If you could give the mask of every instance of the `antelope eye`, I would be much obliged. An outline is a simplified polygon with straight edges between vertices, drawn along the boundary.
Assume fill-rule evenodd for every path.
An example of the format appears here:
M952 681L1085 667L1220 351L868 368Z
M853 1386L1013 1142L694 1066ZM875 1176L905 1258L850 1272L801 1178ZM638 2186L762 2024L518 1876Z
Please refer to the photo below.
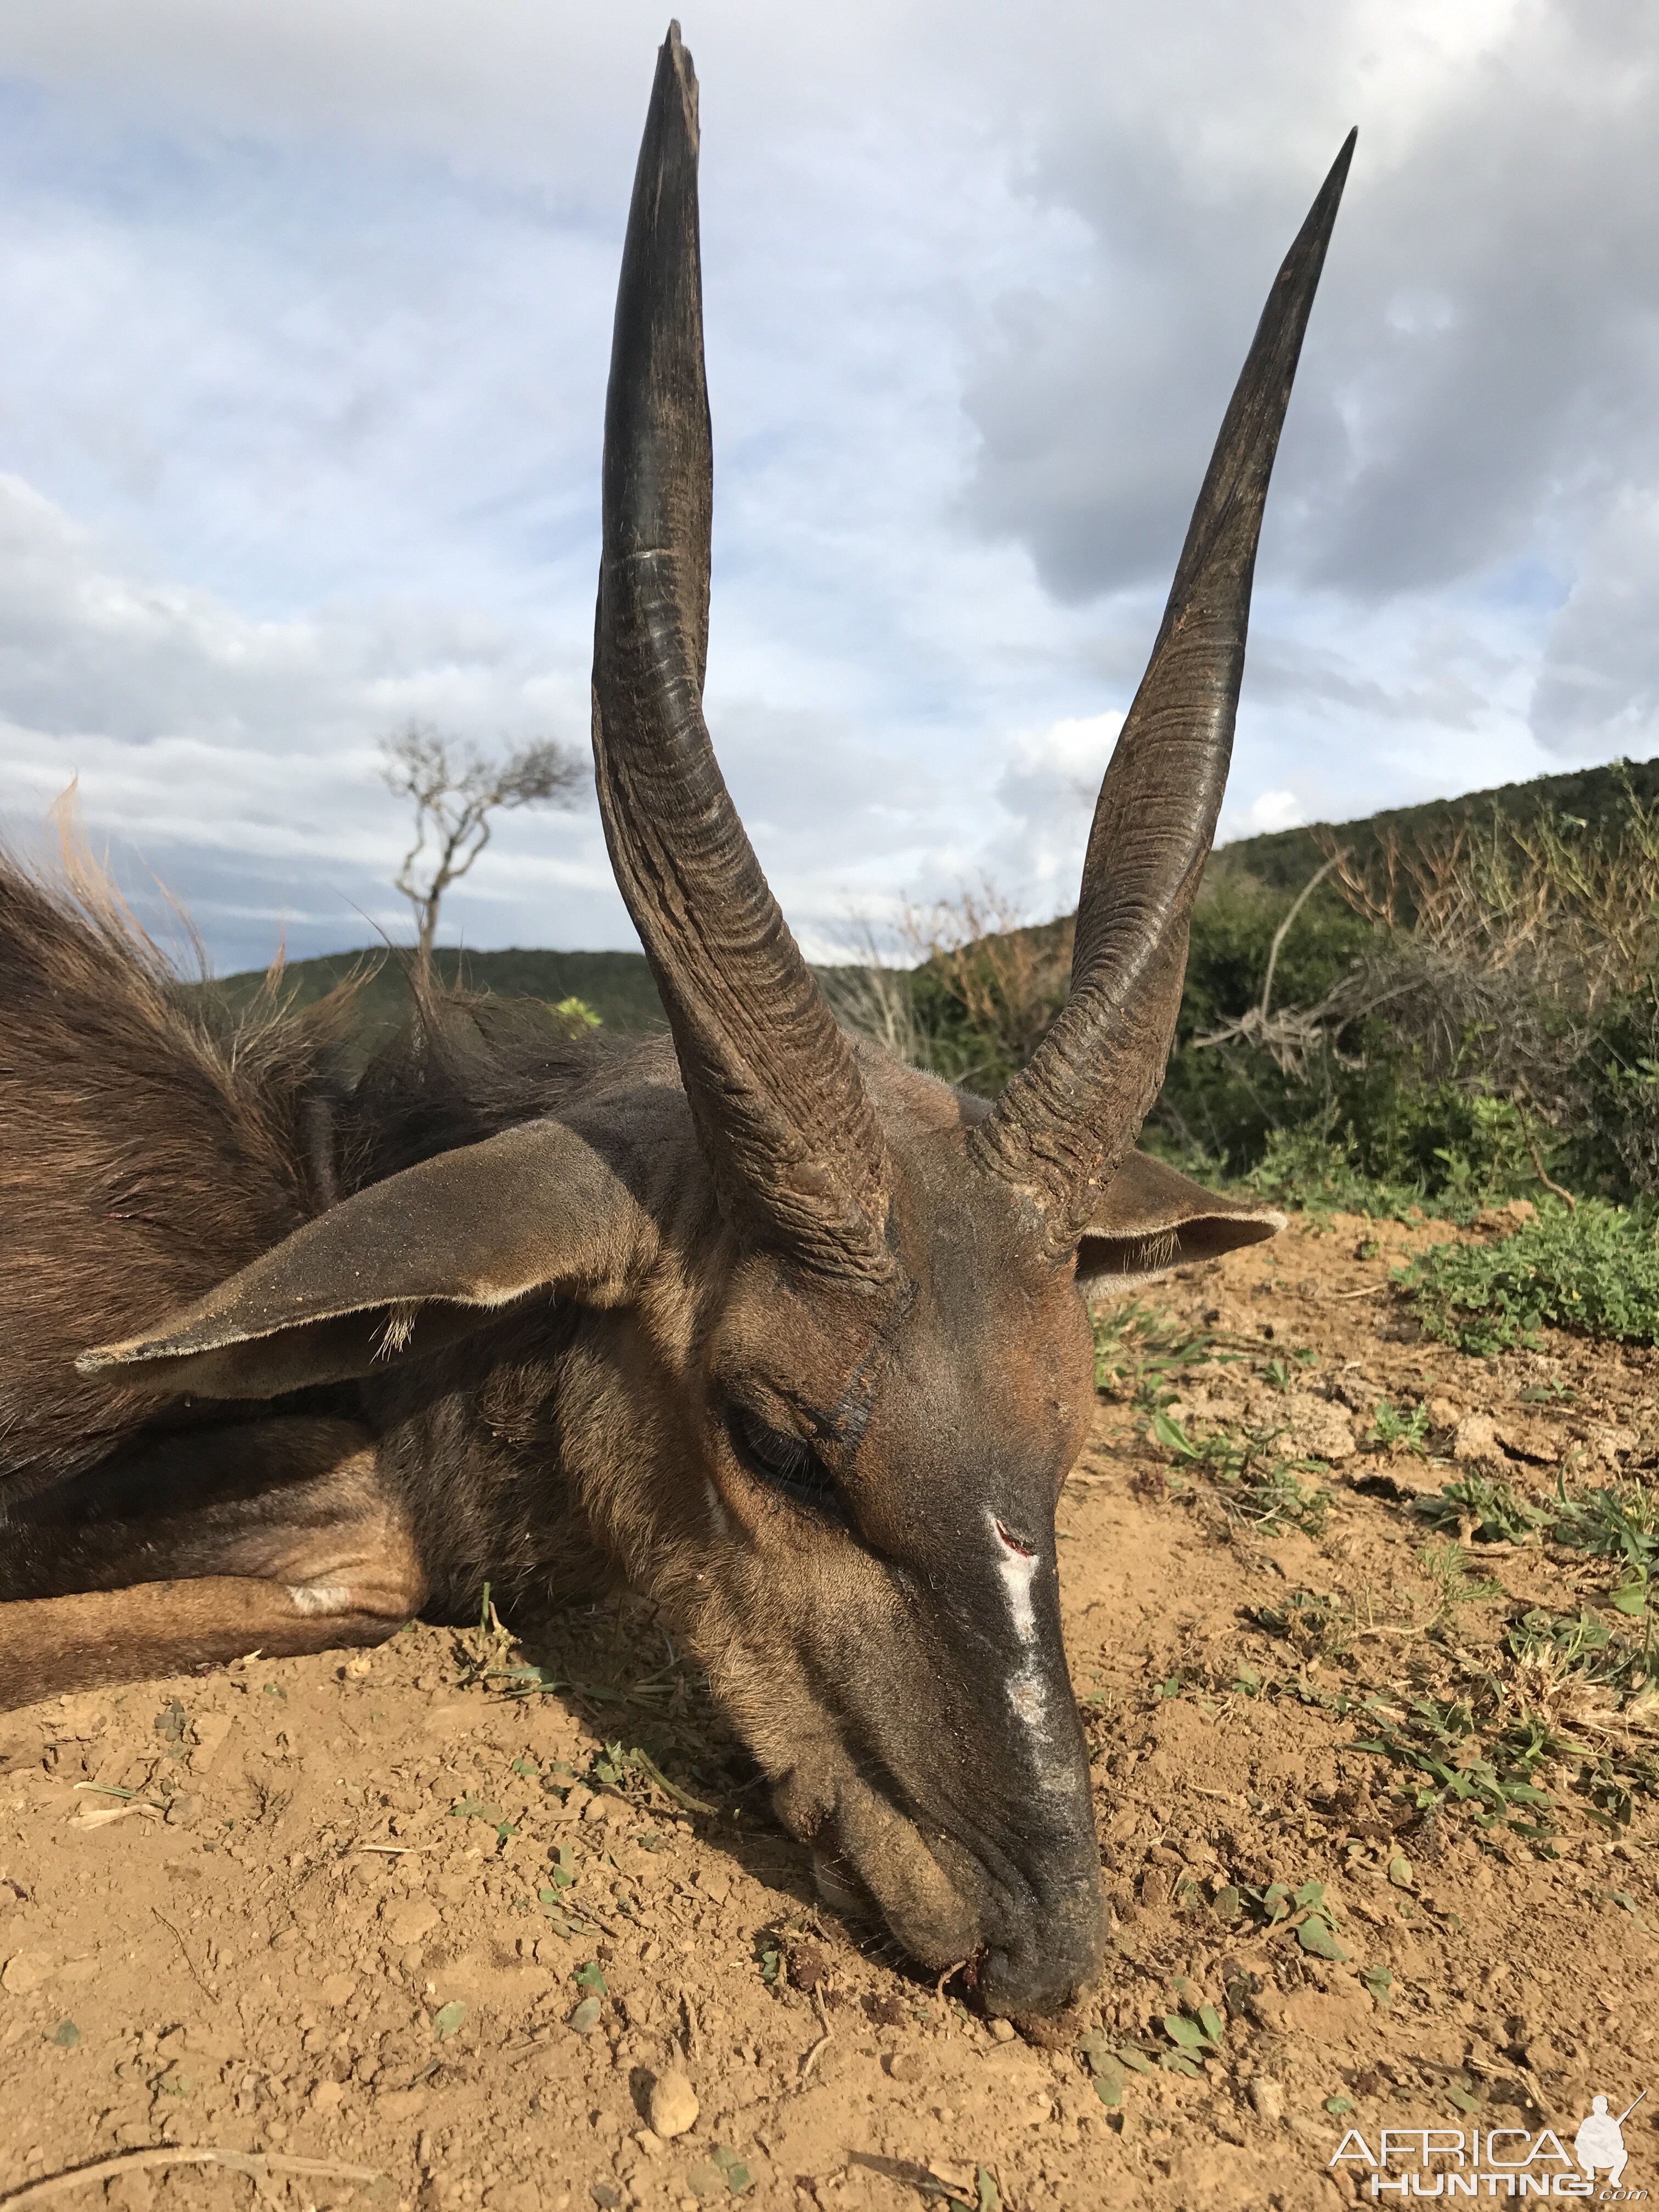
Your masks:
M848 1516L833 1477L808 1444L799 1438L776 1430L742 1407L732 1407L730 1416L731 1434L738 1456L749 1471L772 1489L828 1517L844 1522Z

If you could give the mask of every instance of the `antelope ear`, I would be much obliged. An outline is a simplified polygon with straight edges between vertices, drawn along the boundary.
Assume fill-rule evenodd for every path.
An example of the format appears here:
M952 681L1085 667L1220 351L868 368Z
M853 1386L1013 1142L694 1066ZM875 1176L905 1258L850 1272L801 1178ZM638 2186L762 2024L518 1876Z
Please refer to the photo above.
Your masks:
M356 1194L311 1221L198 1302L143 1334L82 1354L78 1371L132 1370L120 1379L161 1392L240 1399L267 1397L318 1383L362 1377L400 1358L428 1354L483 1325L495 1311L535 1290L557 1289L591 1304L617 1304L652 1245L653 1230L617 1168L568 1125L542 1120L423 1162Z
M1273 1209L1246 1205L1217 1195L1144 1152L1132 1152L1106 1188L1078 1254L1078 1282L1091 1301L1139 1287L1176 1267L1264 1240L1286 1226L1286 1216Z

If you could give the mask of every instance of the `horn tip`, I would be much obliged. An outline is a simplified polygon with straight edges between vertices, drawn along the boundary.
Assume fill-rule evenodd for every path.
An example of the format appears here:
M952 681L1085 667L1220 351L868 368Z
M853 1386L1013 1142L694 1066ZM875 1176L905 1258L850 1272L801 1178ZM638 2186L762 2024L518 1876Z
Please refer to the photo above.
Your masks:
M1328 172L1319 197L1319 204L1329 206L1331 214L1334 213L1334 203L1340 201L1348 174L1357 144L1358 128L1355 125L1347 133Z
M672 72L681 96L683 116L694 151L696 148L698 134L698 84L693 59L683 41L680 21L674 17L670 22L659 56L662 72Z

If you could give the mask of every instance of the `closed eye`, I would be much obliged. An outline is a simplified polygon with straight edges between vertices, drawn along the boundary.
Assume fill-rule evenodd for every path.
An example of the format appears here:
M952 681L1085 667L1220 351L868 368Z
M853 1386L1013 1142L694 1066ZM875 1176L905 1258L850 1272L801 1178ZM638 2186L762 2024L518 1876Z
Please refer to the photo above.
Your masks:
M732 1407L730 1416L731 1434L738 1456L749 1471L770 1489L816 1512L845 1525L848 1517L843 1500L830 1473L805 1441L776 1430L743 1407Z

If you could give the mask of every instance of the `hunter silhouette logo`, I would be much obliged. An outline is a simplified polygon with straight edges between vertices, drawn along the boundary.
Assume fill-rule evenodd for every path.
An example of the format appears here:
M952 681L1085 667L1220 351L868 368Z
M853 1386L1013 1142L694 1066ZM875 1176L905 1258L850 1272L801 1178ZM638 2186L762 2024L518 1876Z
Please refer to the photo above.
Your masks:
M1358 2128L1346 2130L1327 2168L1333 2172L1356 2166L1359 2196L1380 2202L1389 2197L1531 2197L1639 2203L1647 2197L1646 2189L1623 2186L1629 2156L1621 2130L1649 2093L1645 2090L1615 2117L1607 2095L1596 2093L1568 2148L1556 2130L1481 2126L1472 2130L1384 2127L1369 2139Z
M1619 2189L1629 2158L1622 2137L1622 2125L1648 2094L1645 2090L1616 2118L1610 2115L1608 2097L1599 2094L1593 2096L1591 2112L1582 2122L1574 2138L1574 2154L1586 2179L1593 2182L1598 2170L1607 2169L1607 2187Z

